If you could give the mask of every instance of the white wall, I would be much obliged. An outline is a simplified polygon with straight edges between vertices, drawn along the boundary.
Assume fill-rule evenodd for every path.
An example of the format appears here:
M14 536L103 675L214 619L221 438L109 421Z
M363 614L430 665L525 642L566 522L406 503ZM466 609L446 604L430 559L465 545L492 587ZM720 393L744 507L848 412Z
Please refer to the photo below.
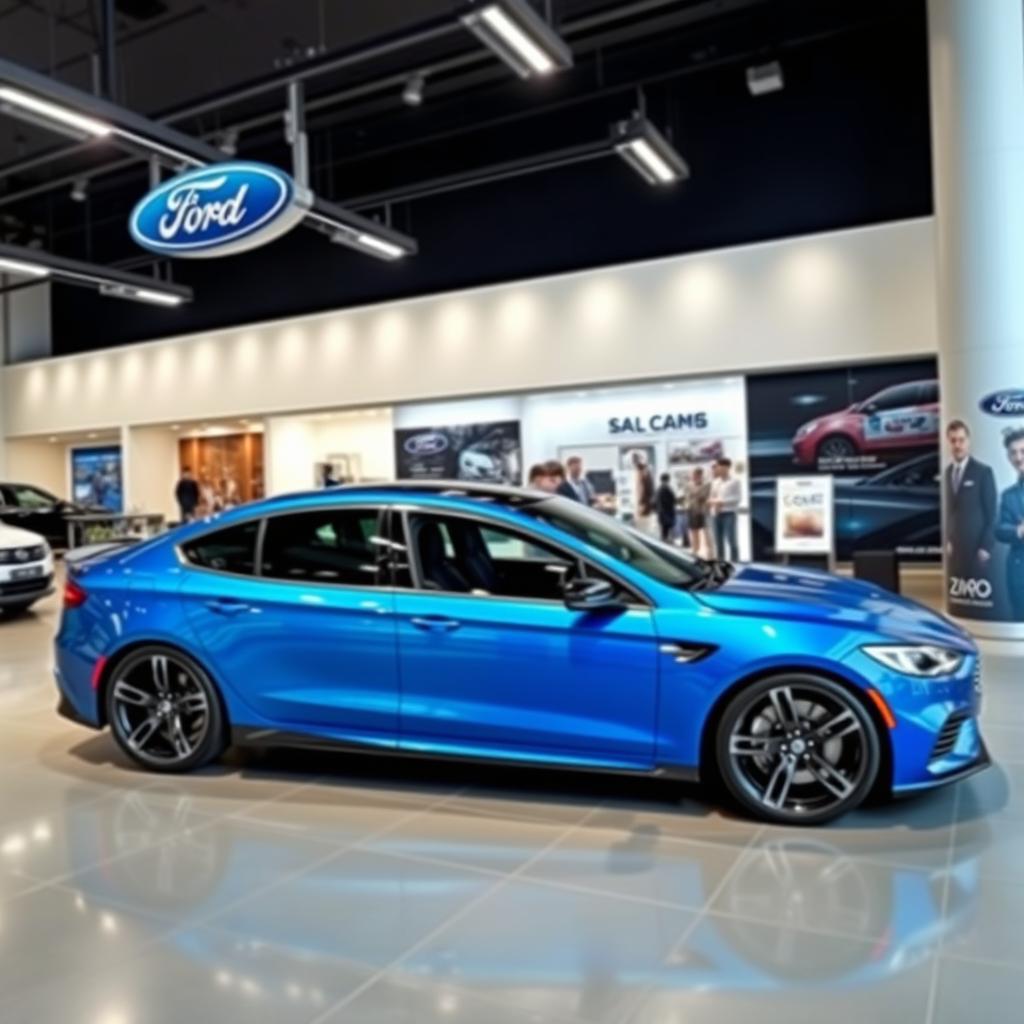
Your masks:
M9 436L356 406L610 382L930 354L936 351L933 233L931 220L918 220L554 277L132 346L61 359L6 367L0 385L0 410ZM173 330L174 310L166 310L168 329Z
M393 479L395 473L392 411L388 408L308 416L268 417L265 422L265 466L267 494L277 494L314 487L314 463L336 454L358 453L361 460L361 474L363 479Z
M179 470L178 435L165 427L132 427L126 432L125 457L126 507L164 515L169 522L178 520L179 514L173 493Z
M69 446L65 444L52 444L45 440L30 440L21 439L7 442L6 473L4 478L17 482L33 484L65 500L70 500Z

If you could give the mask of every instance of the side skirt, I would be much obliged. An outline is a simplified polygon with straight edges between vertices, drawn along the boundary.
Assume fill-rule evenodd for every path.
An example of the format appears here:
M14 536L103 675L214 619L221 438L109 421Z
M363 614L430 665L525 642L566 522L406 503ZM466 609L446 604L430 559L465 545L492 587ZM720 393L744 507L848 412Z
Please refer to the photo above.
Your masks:
M364 755L373 755L405 759L474 764L490 764L548 770L605 774L630 777L657 778L675 781L695 783L700 781L699 770L696 766L661 764L649 770L564 765L538 761L428 753L404 750L367 743L339 740L276 729L256 727L231 727L232 745L254 748L292 748Z

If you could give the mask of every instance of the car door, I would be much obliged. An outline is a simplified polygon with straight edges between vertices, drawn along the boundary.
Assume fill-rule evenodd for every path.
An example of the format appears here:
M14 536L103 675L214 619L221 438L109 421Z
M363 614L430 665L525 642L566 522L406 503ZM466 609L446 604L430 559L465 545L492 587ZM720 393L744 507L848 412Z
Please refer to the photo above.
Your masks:
M402 748L407 750L639 768L650 767L654 758L657 690L657 643L651 609L631 593L622 592L630 604L615 612L581 612L568 609L561 598L561 584L567 573L587 571L581 560L525 531L489 519L454 513L410 510L403 516L412 569L411 587L395 592L401 679Z
M248 724L266 724L381 746L395 746L398 729L398 684L393 593L381 553L380 508L340 505L279 514L205 535L181 545L182 557L195 569L185 574L181 592L190 622L214 670L252 717Z
M882 391L861 409L865 416L863 423L865 450L872 451L924 446L934 441L937 434L938 419L937 388L934 382L917 382L893 386Z
M3 519L11 524L44 536L53 546L64 547L67 543L66 525L61 510L61 502L55 496L30 485L14 484L7 484L3 486L4 496L3 504L7 507Z

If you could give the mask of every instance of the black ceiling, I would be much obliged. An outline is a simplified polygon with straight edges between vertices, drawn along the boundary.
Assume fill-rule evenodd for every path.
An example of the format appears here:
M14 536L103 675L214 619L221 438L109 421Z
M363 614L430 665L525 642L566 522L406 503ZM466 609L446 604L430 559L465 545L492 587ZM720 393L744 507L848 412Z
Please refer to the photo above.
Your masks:
M217 261L175 261L172 275L196 288L196 303L181 310L150 310L60 285L54 289L55 348L69 351L369 301L929 213L931 198L924 0L555 0L554 11L577 56L576 68L546 83L520 82L454 23L451 0L378 0L369 4L332 0L118 0L118 101L208 139L229 126L240 126L239 155L289 165L281 129L283 83L291 73L327 69L307 79L314 187L323 195L379 214L388 195L395 225L418 236L420 256L392 266L348 252L301 228L258 252ZM127 212L146 188L145 165L95 143L85 147L0 119L0 238L106 263L144 269L146 257L127 237ZM430 182L481 177L511 161L538 160L603 139L612 120L629 114L641 85L651 119L668 128L693 168L693 180L664 194L648 187L613 157L411 199ZM99 43L100 4L82 0L0 0L0 55L88 88ZM743 84L746 65L777 57L785 66L785 91L753 99ZM414 110L401 103L402 79L421 68L428 71L425 103ZM382 43L397 44L375 60L346 63L336 59ZM88 202L72 202L69 182L90 174ZM432 37L404 45L424 27ZM271 84L237 96L241 86Z

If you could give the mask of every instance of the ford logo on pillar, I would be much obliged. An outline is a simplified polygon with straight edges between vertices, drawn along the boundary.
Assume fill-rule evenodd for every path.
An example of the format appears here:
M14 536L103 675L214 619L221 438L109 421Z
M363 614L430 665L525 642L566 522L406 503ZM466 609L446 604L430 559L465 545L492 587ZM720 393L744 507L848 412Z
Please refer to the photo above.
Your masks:
M150 192L135 206L130 219L130 231L134 240L146 249L168 256L195 258L224 256L259 246L287 232L301 220L311 205L311 194L296 185L288 174L270 165L252 162L225 162L189 171L165 182Z
M1024 417L1024 389L1007 389L988 394L980 400L979 405L983 412L996 416L1009 416Z

